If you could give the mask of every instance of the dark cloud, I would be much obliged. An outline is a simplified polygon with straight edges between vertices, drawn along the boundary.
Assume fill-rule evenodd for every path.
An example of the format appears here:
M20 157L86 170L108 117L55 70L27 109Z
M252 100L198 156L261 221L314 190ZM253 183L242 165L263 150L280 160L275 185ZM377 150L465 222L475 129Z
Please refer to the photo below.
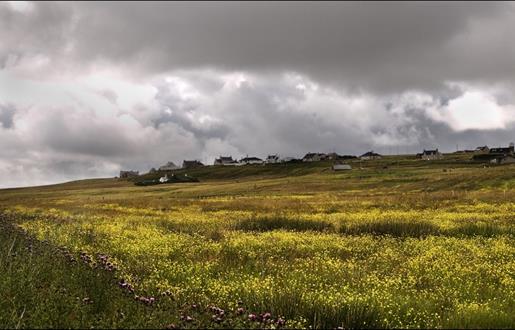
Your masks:
M312 76L316 79L342 84L349 88L394 91L421 88L440 88L445 80L467 80L490 81L494 79L512 79L514 72L513 60L515 53L512 31L515 27L513 7L510 3L405 3L334 3L330 2L272 3L201 3L133 2L119 3L104 3L40 4L29 14L2 12L4 30L9 32L8 44L17 45L10 52L18 51L47 54L53 59L65 62L70 57L84 68L84 64L99 61L107 61L149 73L188 68L215 67L225 70L283 70L298 71ZM21 42L17 35L23 35Z
M16 109L13 105L9 104L0 104L0 124L3 128L8 129L13 128L14 122L14 115L16 111Z
M187 131L193 133L196 138L202 140L214 138L224 139L227 135L230 128L219 122L202 124L197 121L201 121L203 115L202 111L207 109L199 109L200 105L195 100L191 100L181 95L179 90L165 84L157 86L158 91L155 97L157 102L160 104L159 111L152 120L156 128L165 123L171 122L177 124Z
M328 2L272 3L268 2L230 3L107 2L103 3L52 3L36 4L31 13L21 13L3 8L0 12L3 30L2 38L9 48L3 50L3 57L7 58L6 52L21 59L20 53L47 54L54 64L65 63L70 57L84 68L97 61L108 61L135 71L152 73L187 68L214 67L225 70L281 70L302 72L318 79L344 85L348 88L399 91L407 89L442 88L443 81L464 80L490 81L502 79L511 80L514 74L515 43L511 32L515 26L514 6L508 3L465 3L461 2L441 3L380 3Z

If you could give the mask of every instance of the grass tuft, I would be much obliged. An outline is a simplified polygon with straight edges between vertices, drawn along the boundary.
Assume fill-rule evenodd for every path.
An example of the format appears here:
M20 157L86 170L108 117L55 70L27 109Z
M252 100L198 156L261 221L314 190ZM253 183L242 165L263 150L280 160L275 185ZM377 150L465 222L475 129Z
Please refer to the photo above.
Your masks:
M387 235L397 237L424 237L430 235L439 235L441 232L437 225L421 220L402 221L400 220L380 220L378 221L366 221L362 223L342 224L339 229L340 234L355 235L363 234L382 235Z
M253 216L250 218L241 220L236 223L235 228L236 230L249 231L263 232L277 230L296 231L300 232L307 231L329 232L334 231L334 224L325 221L315 220L310 220L298 218L292 218L285 216L278 215L276 216Z

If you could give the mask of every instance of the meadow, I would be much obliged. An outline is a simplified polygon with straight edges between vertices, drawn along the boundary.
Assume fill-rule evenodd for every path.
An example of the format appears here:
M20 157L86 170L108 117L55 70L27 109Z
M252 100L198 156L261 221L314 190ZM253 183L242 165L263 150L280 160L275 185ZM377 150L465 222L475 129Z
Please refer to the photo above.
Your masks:
M351 161L354 170L334 173L327 162L303 164L210 168L183 171L201 182L136 187L130 180L94 179L49 186L0 190L0 328L45 327L176 328L515 328L515 165L485 167L459 155L448 155L443 161L424 161L405 156L392 156L374 161Z

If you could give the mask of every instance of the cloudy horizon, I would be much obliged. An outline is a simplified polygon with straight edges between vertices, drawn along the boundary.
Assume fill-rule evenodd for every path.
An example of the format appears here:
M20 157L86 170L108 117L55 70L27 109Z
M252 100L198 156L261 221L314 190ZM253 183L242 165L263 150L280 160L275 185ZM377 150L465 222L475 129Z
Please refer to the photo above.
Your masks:
M123 169L146 171L170 161L181 163L183 159L198 159L209 164L219 155L266 157L267 153L299 157L308 152L334 152L358 155L370 150L385 154L416 153L423 149L438 148L445 152L474 148L481 145L504 146L515 140L515 4L501 2L442 3L264 2L189 2L66 3L10 2L0 2L0 188L47 184L94 177L114 177Z

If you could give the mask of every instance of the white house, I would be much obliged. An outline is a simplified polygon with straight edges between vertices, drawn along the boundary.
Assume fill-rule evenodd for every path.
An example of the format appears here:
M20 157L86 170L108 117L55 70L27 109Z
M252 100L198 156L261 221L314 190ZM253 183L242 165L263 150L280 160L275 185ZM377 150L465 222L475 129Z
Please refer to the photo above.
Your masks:
M442 159L443 157L443 155L437 150L439 149L431 150L425 150L424 148L423 153L417 154L418 157L424 160L433 160Z
M489 147L485 145L486 146L481 146L477 147L474 151L476 153L489 153Z
M161 183L165 183L169 181L169 179L167 175L166 173L164 177L160 177L159 182Z
M267 164L271 164L278 163L279 161L279 155L275 154L276 155L268 155L265 161Z
M232 156L225 157L223 156L218 157L220 158L215 159L214 164L215 165L234 166L239 165L237 161L232 159Z
M323 153L307 153L302 159L303 162L314 162L324 160L327 158L327 155Z

